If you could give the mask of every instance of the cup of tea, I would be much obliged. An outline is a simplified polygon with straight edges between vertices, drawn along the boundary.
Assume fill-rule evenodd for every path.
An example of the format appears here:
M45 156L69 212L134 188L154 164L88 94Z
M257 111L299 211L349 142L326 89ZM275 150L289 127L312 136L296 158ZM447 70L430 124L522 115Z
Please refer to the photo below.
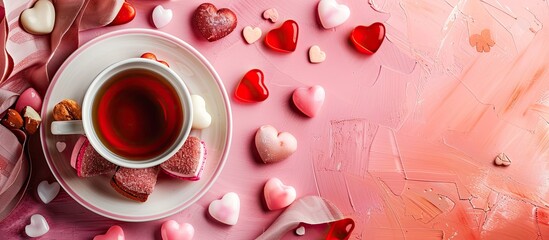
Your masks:
M82 120L66 121L53 121L51 125L51 132L55 135L85 134L90 143L99 154L109 161L120 166L132 168L144 168L157 165L167 160L172 156L182 147L190 132L192 124L192 105L189 91L182 79L170 68L153 60L141 58L131 58L111 65L98 74L87 89L82 104Z

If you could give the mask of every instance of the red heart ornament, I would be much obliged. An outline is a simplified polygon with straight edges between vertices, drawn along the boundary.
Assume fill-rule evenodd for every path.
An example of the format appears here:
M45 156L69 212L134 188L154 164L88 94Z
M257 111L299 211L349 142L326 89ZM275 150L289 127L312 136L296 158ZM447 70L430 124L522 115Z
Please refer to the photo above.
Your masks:
M374 53L378 50L382 43L385 37L385 27L381 22L376 22L369 26L358 26L353 29L350 36L351 41L355 47L359 52L364 53L370 55Z
M295 51L298 39L299 29L298 25L295 21L291 20L287 20L278 28L272 30L268 32L265 38L265 44L269 47L277 51L284 52L286 53Z
M119 25L127 23L131 21L135 18L136 12L135 8L130 3L126 2L124 2L116 17L114 19L109 25L113 26L115 25Z
M237 18L235 13L229 9L223 8L218 10L213 4L209 3L203 3L196 9L192 17L192 25L195 30L202 36L211 42L218 40L226 36L232 32L236 28L237 22Z
M269 96L269 92L264 82L264 75L262 71L258 69L253 69L248 71L242 79L237 87L235 93L235 97L240 100L247 102L260 102L265 100Z

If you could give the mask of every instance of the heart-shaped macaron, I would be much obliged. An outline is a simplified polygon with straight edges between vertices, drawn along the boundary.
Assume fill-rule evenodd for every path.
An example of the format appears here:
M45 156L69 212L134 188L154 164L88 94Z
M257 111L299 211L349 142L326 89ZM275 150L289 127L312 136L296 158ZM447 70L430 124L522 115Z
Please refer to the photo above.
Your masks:
M258 27L253 28L250 26L246 26L243 30L243 32L242 33L245 40L248 44L251 44L255 42L260 38L262 34L262 30Z
M278 11L274 8L271 8L264 11L262 16L264 17L262 18L269 20L274 23L278 21L279 15Z
M170 9L165 9L162 5L158 5L153 9L152 16L152 21L156 28L161 28L169 24L171 21L173 17L173 11Z
M280 179L276 178L272 178L267 181L264 187L264 196L267 207L271 210L275 210L287 207L292 203L293 203L296 198L296 190L292 186L288 186L284 185Z
M119 226L118 225L114 225L110 227L106 233L102 235L98 235L93 238L93 240L124 240L125 238L123 229Z
M25 10L21 13L20 20L23 29L29 33L37 35L42 35L51 33L54 27L55 23L55 9L53 3L48 0L38 0L33 7Z
M40 199L46 204L47 204L53 200L58 194L60 190L60 186L57 182L53 182L50 184L45 180L40 182L37 188L37 192Z
M320 110L324 102L325 98L325 91L323 87L318 85L316 85L308 88L301 87L294 90L292 98L295 105L298 109L306 115L310 117L314 117Z
M238 221L240 209L240 200L238 195L233 192L229 192L224 195L221 200L215 200L211 202L208 209L209 213L213 218L222 223L229 225L235 225Z
M174 220L170 220L163 223L161 228L161 232L162 240L192 240L192 239L194 235L194 228L191 224L187 223L180 224Z
M156 55L152 53L148 52L144 53L140 56L140 58L144 58L153 60L165 65L168 67L170 67L168 63L166 61L157 59Z
M295 51L297 44L299 33L299 28L297 22L291 20L287 20L278 28L272 30L268 32L265 38L265 44L272 49L281 52L287 53Z
M260 102L265 100L269 97L269 92L267 87L264 82L264 75L262 71L258 69L249 70L241 80L238 85L235 92L235 97L240 100L246 102Z
M59 150L57 151L61 153L62 152L66 149L66 145L67 146L65 142L56 142L56 149Z
M338 4L336 0L320 0L318 4L318 8L317 8L320 21L322 25L325 29L329 29L340 25L344 23L348 19L350 15L350 11L349 7L343 4Z
M31 220L29 225L25 226L25 232L27 236L32 237L39 237L45 234L49 231L49 226L46 220L42 215L38 214L33 214L35 215L32 215L30 220Z
M297 150L297 141L293 135L287 132L283 132L279 133L273 126L268 125L264 125L259 128L256 133L255 138L255 144L258 152L261 158L264 163L269 163L278 162L288 158L290 156Z
M191 95L192 104L193 116L192 128L195 129L202 129L206 128L210 126L212 120L211 115L207 112L206 107L206 103L204 99L199 95Z
M32 88L29 88L22 92L18 98L15 106L15 110L21 113L26 106L30 106L31 107L39 113L40 113L42 105L42 101L41 97L36 90Z
M125 24L131 21L135 18L136 12L136 11L132 4L129 3L125 1L122 5L117 15L109 25L112 25L110 26Z
M310 47L309 52L309 59L311 63L320 63L326 60L326 56L325 52L321 50L319 46L315 45L314 45Z
M193 28L202 36L211 42L218 40L226 36L232 32L236 28L237 22L237 17L235 13L229 9L223 8L218 10L213 4L209 3L203 3L196 9L193 15L191 20Z
M358 26L353 29L350 36L350 40L358 51L369 55L373 54L378 50L382 43L385 37L385 27L381 22L376 22L369 26Z

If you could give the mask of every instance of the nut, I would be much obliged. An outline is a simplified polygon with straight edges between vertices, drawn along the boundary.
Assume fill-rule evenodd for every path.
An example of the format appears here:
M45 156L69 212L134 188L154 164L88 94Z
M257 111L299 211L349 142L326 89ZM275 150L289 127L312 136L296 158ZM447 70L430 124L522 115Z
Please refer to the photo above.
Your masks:
M27 106L22 110L24 122L24 129L27 133L31 135L35 133L40 125L40 124L42 120L39 114L32 107L28 106Z
M22 127L23 125L23 120L21 116L16 110L12 109L8 109L6 114L2 120L1 121L2 125L10 129L18 129Z
M81 120L82 113L81 112L81 108L77 102L73 100L69 99L65 99L55 105L53 111L53 116L54 120L58 121L77 120Z

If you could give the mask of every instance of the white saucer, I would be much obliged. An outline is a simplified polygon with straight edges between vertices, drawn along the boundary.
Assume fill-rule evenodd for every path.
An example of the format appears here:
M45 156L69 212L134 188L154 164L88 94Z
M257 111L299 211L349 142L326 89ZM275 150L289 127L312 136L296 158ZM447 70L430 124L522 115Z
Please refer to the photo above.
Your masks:
M175 37L159 31L142 29L127 29L106 34L92 40L81 47L69 57L56 74L45 96L42 111L42 126L40 130L43 149L48 164L56 179L68 194L83 206L96 213L112 219L134 222L148 221L163 218L176 213L191 205L207 192L220 173L226 161L232 134L232 121L229 98L219 77L209 62L191 46ZM55 136L50 133L50 125L52 121L52 110L55 104L64 99L73 99L81 103L86 90L93 79L102 69L116 62L129 58L137 57L146 52L153 52L159 59L167 61L170 66L184 81L192 94L199 94L205 99L207 111L212 115L212 125L201 131L192 130L191 135L199 137L205 142L207 150L206 165L200 179L196 182L184 181L160 176L155 189L145 203L136 202L119 195L109 184L110 176L103 176L87 178L79 178L70 164L71 149L79 136ZM56 145L66 143L66 148L60 153Z

